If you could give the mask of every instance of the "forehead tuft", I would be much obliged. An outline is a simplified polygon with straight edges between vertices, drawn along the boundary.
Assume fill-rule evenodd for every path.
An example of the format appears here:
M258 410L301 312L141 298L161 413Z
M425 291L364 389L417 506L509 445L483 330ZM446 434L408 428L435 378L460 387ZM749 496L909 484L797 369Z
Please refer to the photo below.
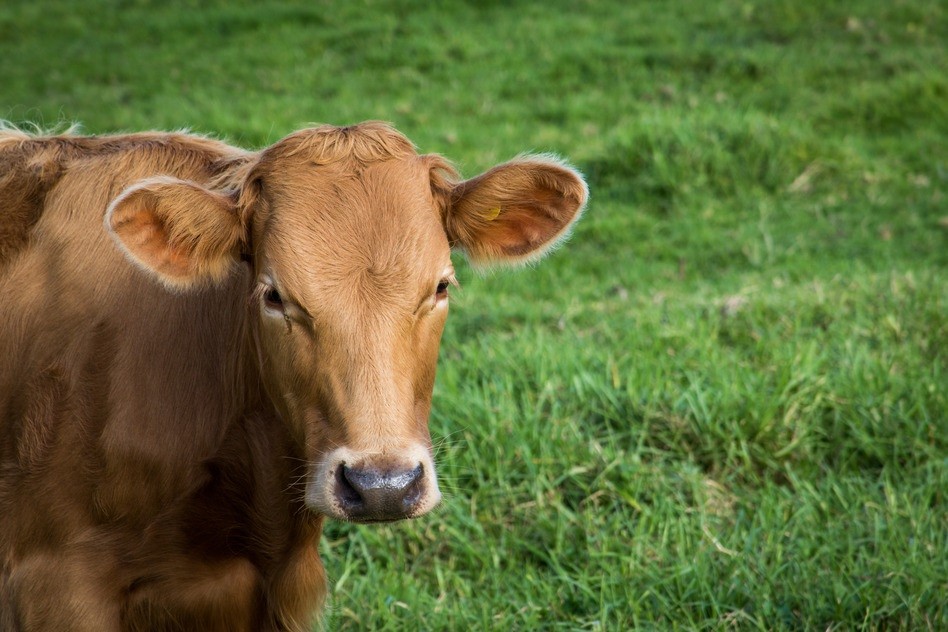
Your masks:
M306 129L293 133L264 151L261 157L263 162L278 161L289 159L303 160L319 165L327 165L337 163L354 163L364 165L386 160L411 157L416 155L415 147L407 138L386 123L372 121L350 126L339 127L327 125Z

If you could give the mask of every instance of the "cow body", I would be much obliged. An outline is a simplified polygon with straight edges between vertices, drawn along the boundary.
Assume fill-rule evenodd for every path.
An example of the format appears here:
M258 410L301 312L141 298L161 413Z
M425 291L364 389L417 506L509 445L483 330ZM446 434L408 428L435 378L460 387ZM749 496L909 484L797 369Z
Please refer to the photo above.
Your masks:
M261 152L248 152L202 138L179 134L33 138L17 132L0 132L0 480L0 630L306 630L326 594L326 581L316 547L325 516L369 522L419 516L438 502L427 425L437 348L446 312L449 244L482 261L521 260L559 240L584 204L585 188L572 171L560 164L538 159L545 173L529 175L529 162L508 163L512 171L455 184L449 166L437 157L417 155L406 139L381 124L304 130ZM516 189L524 178L536 185L519 207L492 190ZM510 207L509 223L483 232L493 208ZM551 191L569 202L567 211L552 209ZM577 180L560 187L555 177ZM540 218L527 226L519 216Z

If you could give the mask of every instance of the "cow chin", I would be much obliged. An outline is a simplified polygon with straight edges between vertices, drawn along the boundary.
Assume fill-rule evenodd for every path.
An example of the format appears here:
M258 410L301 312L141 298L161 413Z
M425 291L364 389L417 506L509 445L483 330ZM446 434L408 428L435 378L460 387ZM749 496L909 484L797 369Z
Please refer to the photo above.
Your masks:
M326 454L315 463L306 490L306 504L313 511L336 519L361 523L388 522L418 517L433 509L440 502L441 496L433 463L429 450L420 444L403 449L365 450L338 448Z

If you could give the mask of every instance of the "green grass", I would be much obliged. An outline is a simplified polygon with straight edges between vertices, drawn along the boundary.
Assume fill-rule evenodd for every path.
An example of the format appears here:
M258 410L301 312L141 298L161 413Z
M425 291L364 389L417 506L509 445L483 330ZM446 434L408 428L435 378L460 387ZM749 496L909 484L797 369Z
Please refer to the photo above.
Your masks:
M470 174L524 150L555 151L570 157L589 177L593 199L571 242L535 269L478 276L463 268L443 346L432 424L446 500L433 516L385 528L330 524L322 548L333 590L325 625L331 629L579 629L948 630L948 51L948 8L934 0L654 2L595 1L449 2L435 6L395 1L281 3L10 0L0 10L0 117L43 125L80 120L89 132L187 127L251 146L264 145L311 121L343 124L373 117L392 121L424 150L445 153Z

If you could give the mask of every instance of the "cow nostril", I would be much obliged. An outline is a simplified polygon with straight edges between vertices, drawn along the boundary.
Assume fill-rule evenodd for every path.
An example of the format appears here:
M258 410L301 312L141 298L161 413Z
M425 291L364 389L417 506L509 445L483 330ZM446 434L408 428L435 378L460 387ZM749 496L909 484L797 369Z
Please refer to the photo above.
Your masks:
M406 480L407 481L403 488L402 504L406 507L410 507L417 503L420 498L423 494L424 488L423 484L424 478L424 472L423 467L420 463L415 469L408 473Z
M349 478L349 474L352 470L343 463L336 469L336 491L337 497L346 509L356 509L364 505L364 500L362 495Z
M426 492L424 469L421 464L410 470L380 470L373 468L351 468L342 463L336 470L335 496L341 508L350 519L369 521L396 520L410 516L424 497Z

